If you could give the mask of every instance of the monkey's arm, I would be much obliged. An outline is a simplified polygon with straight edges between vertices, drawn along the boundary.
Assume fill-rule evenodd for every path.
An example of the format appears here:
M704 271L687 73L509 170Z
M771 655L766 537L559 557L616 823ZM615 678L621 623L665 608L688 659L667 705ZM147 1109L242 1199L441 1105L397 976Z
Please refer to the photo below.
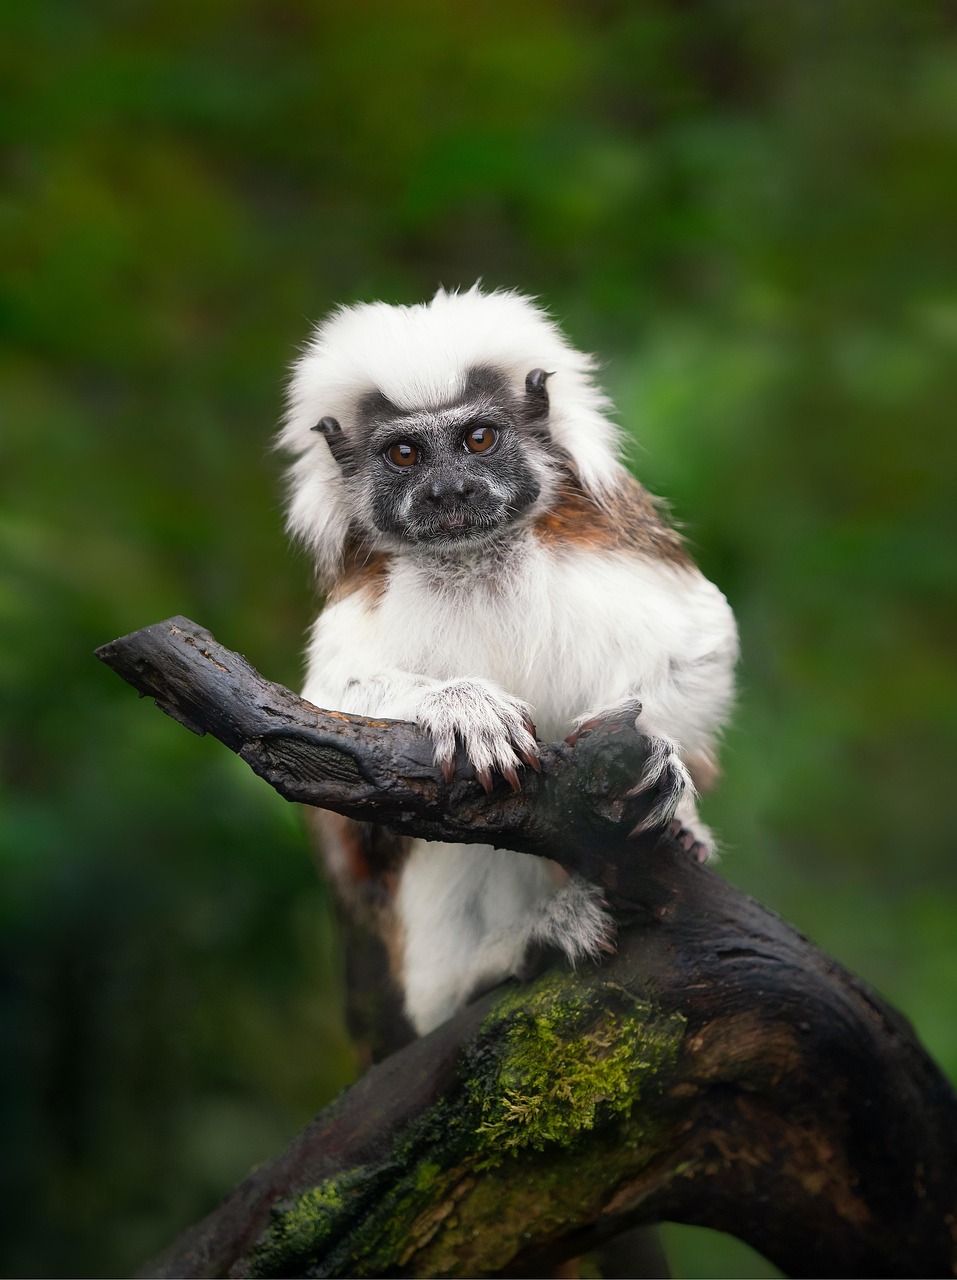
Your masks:
M735 618L723 594L690 562L675 569L649 563L645 557L618 559L611 583L618 589L601 592L589 611L599 669L606 673L607 684L600 699L576 716L574 731L633 716L638 731L657 741L635 788L654 786L661 776L671 776L674 792L647 821L653 826L667 810L677 814L678 835L687 850L703 862L715 851L713 837L696 813L695 794L710 788L717 776L716 751L721 728L728 717L733 699L738 644Z
M288 800L327 808L357 820L380 822L399 832L430 840L484 843L547 858L594 881L620 886L617 849L623 840L630 848L653 847L661 832L636 832L658 794L623 795L634 774L636 755L647 754L652 744L636 734L633 722L605 722L600 734L585 734L575 743L539 744L540 772L529 771L520 794L501 782L486 794L463 752L459 752L454 780L449 784L434 761L430 737L415 724L360 717L318 707L262 677L241 655L229 650L191 620L177 616L113 641L97 650L97 656L173 718L200 735L211 732ZM579 797L582 770L596 789L596 805L586 812Z

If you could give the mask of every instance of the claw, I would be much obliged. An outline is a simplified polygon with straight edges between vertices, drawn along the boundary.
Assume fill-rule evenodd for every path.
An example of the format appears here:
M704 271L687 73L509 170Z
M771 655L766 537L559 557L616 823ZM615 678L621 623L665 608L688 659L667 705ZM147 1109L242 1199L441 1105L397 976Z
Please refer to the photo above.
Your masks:
M596 729L604 727L626 726L630 723L636 727L642 712L642 702L636 698L631 698L616 706L601 711L579 722L564 742L573 747L581 736Z
M505 779L513 792L517 794L521 792L521 784L516 770L511 766L504 766L501 771Z
M650 769L640 778L636 784L625 793L627 798L634 798L651 790L657 786L661 779L663 771L663 766L661 762L652 760Z
M533 751L526 751L520 748L516 748L518 754L524 763L534 771L540 774L542 767L539 757Z
M690 854L694 861L700 864L707 862L712 854L706 843L696 838L693 832L684 827L679 819L674 819L669 827L669 833L686 853Z
M636 824L629 833L629 838L635 838L660 827L661 816L660 809L661 805L660 802L653 806L647 815Z
M454 760L450 758L446 758L440 761L440 768L444 780L448 785L453 781L455 769Z
M490 769L484 768L476 768L476 777L486 794L491 794L493 787L493 781Z
M660 740L655 740L647 760L644 773L626 794L627 798L633 798L641 795L656 787L660 782L666 770L669 759L669 754L666 745Z
M581 736L599 726L602 722L602 717L594 717L579 724L571 734L566 737L565 743L570 746L574 746Z

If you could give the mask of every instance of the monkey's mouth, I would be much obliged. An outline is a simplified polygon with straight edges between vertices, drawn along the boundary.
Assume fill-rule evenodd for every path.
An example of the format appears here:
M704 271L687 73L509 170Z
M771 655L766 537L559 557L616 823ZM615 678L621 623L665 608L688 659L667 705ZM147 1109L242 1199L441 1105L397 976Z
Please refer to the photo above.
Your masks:
M450 511L440 515L437 522L440 530L446 534L453 534L466 531L472 527L472 523L464 511Z
M420 526L419 537L424 542L444 542L463 541L486 535L495 527L495 522L490 520L487 514L480 516L466 509L454 508L437 513Z

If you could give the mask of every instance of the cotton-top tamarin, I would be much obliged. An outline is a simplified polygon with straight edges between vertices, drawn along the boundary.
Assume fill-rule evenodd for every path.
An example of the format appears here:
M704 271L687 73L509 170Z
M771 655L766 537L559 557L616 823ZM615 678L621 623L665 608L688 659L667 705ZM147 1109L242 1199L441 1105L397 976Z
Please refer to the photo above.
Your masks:
M313 552L326 603L311 632L304 697L322 707L368 716L414 720L427 730L447 778L460 744L486 789L500 776L515 788L536 759L536 739L559 740L584 722L632 708L642 732L660 739L649 768L670 780L677 833L693 857L708 857L712 838L695 814L694 791L713 779L716 737L730 706L737 646L734 618L723 594L700 573L652 498L624 468L606 398L592 380L594 361L576 350L532 300L513 292L474 289L464 293L439 291L430 302L415 306L359 305L341 308L319 325L294 368L280 444L296 457L290 469L289 529ZM322 819L324 854L332 879L353 906L368 906L386 942L410 1021L421 1034L452 1015L475 992L520 971L532 946L558 947L572 962L610 949L614 929L598 889L541 858L502 850L401 839L379 829L326 813Z

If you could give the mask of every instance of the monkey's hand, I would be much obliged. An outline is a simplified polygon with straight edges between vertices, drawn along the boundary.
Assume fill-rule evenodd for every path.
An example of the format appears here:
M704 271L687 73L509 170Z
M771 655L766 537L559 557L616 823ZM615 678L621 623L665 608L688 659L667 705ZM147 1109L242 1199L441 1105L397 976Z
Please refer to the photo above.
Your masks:
M530 708L526 703L505 693L492 683L482 679L459 679L444 683L422 694L409 709L412 718L431 734L434 744L434 757L447 782L453 779L457 745L461 743L483 788L490 793L493 783L493 772L500 772L515 792L521 790L518 769L524 764L536 770L540 768Z
M705 861L713 852L713 843L709 830L698 819L695 807L696 789L676 742L655 732L641 719L642 705L636 698L609 708L590 713L576 722L574 731L566 741L573 743L584 733L609 722L632 722L638 731L649 736L651 747L641 775L627 795L634 796L650 793L651 804L647 812L632 834L669 826L672 835L699 861Z

